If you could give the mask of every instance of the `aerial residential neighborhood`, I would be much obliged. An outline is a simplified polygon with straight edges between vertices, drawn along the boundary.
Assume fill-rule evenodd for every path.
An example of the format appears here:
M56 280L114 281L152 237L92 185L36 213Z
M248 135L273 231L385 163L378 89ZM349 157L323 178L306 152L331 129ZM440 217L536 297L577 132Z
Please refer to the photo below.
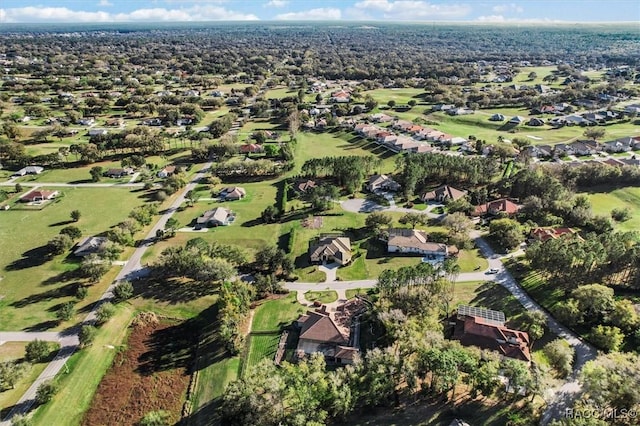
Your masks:
M157 0L150 7L120 0L84 2L6 0L0 6L0 400L0 425L349 425L626 426L636 424L640 401L640 48L637 4L627 1L477 3L455 4L445 1L213 2Z

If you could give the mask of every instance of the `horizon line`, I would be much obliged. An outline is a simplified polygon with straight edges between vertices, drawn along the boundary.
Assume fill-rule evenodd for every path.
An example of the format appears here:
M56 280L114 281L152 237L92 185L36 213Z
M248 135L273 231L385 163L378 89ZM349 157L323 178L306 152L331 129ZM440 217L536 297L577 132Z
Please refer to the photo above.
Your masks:
M49 24L53 25L66 24L78 25L89 24L93 25L98 24L188 24L211 23L237 23L250 24L269 23L324 24L337 24L341 23L358 24L376 23L377 24L462 24L493 25L521 25L525 24L534 25L551 25L574 24L596 25L607 24L637 24L638 22L634 20L626 21L568 21L560 20L556 21L547 19L533 20L484 21L476 20L452 20L416 21L400 20L396 21L384 20L303 20L294 20L259 19L255 20L205 20L171 21L131 20L123 21L114 20L112 21L86 21L82 22L66 21L22 21L18 22L4 21L0 21L0 24L22 25L23 24Z

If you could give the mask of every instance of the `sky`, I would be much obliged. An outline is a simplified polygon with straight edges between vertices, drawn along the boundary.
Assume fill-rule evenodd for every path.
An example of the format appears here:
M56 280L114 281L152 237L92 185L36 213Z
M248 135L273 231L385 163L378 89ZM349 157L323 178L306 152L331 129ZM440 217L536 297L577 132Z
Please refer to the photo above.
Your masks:
M59 23L64 22L162 22L199 21L301 21L305 20L328 21L399 21L505 23L618 22L637 22L640 31L640 0L516 0L512 1L484 0L0 0L0 23L41 22Z

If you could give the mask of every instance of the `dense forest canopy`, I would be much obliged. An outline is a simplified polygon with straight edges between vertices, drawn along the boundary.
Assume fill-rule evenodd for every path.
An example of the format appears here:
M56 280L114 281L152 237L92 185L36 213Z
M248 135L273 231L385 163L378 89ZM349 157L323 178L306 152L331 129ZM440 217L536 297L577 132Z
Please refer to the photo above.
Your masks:
M586 67L600 65L612 66L621 63L636 65L640 57L637 47L638 35L636 26L613 25L503 26L439 24L417 24L413 25L345 23L340 25L320 24L239 23L223 24L183 23L152 27L142 24L30 25L4 25L0 32L0 54L39 59L24 64L24 71L40 71L44 77L50 67L69 67L69 74L77 75L100 68L111 74L116 70L136 69L181 71L190 74L224 74L245 73L253 78L276 70L284 76L305 74L329 78L350 78L357 79L467 77L473 68L463 65L478 61L495 61L566 62Z

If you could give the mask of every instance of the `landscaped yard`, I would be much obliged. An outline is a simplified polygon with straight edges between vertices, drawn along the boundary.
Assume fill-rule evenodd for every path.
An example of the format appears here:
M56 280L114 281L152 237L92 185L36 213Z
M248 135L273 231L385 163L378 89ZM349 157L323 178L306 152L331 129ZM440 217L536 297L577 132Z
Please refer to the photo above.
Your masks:
M463 304L495 310L504 311L508 321L524 312L524 307L519 303L515 297L499 284L492 282L474 281L472 282L456 282L454 288L454 298L450 305L452 310L459 305Z
M324 290L320 291L307 291L304 295L305 299L309 301L309 302L313 302L317 301L324 304L333 302L337 300L338 296L336 291L332 290Z
M636 187L612 188L606 188L594 188L588 192L589 198L592 204L592 208L595 214L602 215L609 217L613 208L621 209L628 208L631 213L631 218L624 222L613 222L615 228L624 231L636 230L640 228L640 188Z
M51 238L58 234L62 227L72 224L80 228L84 237L104 232L127 217L133 207L143 204L141 193L119 188L64 188L62 199L38 211L12 210L0 212L0 239L5 242L0 253L0 274L2 278L0 290L0 330L41 329L56 328L55 311L60 303L73 301L78 281L70 272L78 267L79 261L70 256L62 255L47 259L44 247ZM114 267L100 283L90 288L90 294L78 308L83 309L95 299L115 275L118 268ZM80 209L81 217L77 223L71 223L70 212L75 209Z
M283 298L264 301L256 308L252 325L252 332L272 331L276 332L289 325L302 314L306 311L306 308L297 302L295 292L291 292Z
M269 359L273 359L275 355L280 337L280 333L274 332L276 333L250 335L247 341L247 344L249 348L247 358L243 364L243 371L247 372L247 369L255 365L265 358Z
M472 272L488 268L488 261L485 259L477 248L470 250L461 250L457 257L457 262L460 268L460 272Z
M297 302L295 292L290 292L287 296L262 302L255 310L251 332L247 342L248 347L246 359L243 360L243 372L263 359L268 358L272 359L275 355L280 336L283 329L291 325L300 315L304 313L306 308ZM332 291L327 292L315 292L322 296L326 297L332 293L337 300L337 294Z

